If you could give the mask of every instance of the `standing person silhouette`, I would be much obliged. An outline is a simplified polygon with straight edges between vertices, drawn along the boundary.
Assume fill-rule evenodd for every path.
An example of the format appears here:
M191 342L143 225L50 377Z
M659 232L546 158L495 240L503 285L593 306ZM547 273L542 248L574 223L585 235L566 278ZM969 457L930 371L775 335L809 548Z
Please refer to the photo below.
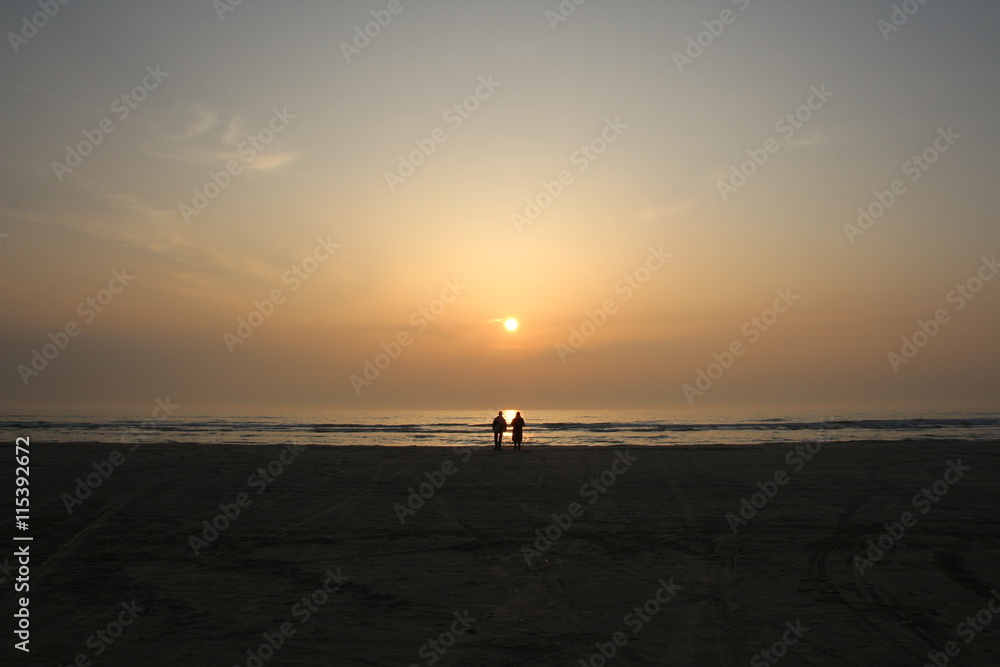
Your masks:
M522 430L525 422L520 412L517 412L515 417L511 420L512 436L512 441L514 448L519 450L521 448L522 438Z
M494 449L499 450L501 447L503 434L507 427L507 423L503 416L502 411L499 411L497 417L492 421L492 426L494 437Z

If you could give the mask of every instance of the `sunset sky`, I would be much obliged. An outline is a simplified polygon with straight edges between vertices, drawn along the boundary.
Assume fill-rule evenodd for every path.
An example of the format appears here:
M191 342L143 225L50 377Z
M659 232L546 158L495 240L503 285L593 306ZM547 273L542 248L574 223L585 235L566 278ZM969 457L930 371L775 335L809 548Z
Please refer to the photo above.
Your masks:
M1000 5L989 0L926 3L858 2L589 0L562 17L559 0L375 0L367 2L69 2L49 18L36 2L11 0L2 4L0 191L0 402L6 408L33 411L144 406L167 395L194 414L201 408L639 407L681 410L743 406L779 411L798 408L996 409L1000 395L1000 272L998 85ZM721 371L695 395L685 391L715 362ZM858 227L859 206L876 214ZM919 342L907 357L903 337Z

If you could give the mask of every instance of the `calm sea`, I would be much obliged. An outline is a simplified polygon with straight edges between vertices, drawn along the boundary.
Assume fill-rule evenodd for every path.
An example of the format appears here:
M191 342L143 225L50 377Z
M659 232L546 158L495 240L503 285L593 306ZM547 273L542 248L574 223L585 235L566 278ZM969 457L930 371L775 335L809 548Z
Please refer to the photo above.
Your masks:
M126 418L119 415L0 415L0 429L9 441L27 435L33 444L82 442L119 443L221 443L255 445L284 443L383 446L463 446L492 443L490 423L495 413L479 411L314 412L291 415L186 415L182 406L172 417L155 422L143 417ZM535 411L525 409L524 446L651 446L772 443L854 440L931 440L1000 441L1000 412L959 414L861 413L836 414L816 413L770 414L740 412L688 415L646 411ZM515 412L504 411L509 421Z

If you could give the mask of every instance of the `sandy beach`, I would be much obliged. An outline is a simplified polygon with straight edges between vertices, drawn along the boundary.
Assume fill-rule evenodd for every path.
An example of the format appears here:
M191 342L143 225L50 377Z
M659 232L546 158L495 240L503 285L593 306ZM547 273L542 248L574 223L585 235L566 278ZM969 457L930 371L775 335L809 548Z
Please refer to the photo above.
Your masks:
M30 656L4 645L4 664L73 665L603 665L873 665L1000 664L1000 600L998 596L1000 461L999 443L901 442L669 448L545 448L493 451L488 444L466 448L272 447L143 444L139 447L31 444ZM5 564L5 609L15 609L15 597L9 557Z

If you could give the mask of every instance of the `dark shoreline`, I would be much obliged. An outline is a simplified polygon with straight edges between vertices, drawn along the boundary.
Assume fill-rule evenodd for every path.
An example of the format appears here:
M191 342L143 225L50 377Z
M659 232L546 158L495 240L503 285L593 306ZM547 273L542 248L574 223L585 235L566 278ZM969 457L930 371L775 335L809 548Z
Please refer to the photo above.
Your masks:
M989 446L1000 447L1000 440L928 439L868 440L834 440L824 441L806 438L801 440L778 442L683 444L638 444L634 445L614 444L574 445L536 445L525 442L521 451L542 450L565 451L603 449L624 449L631 448L657 450L699 449L791 448L799 444L820 443L823 447L862 446L866 447L883 445L900 446L921 446L944 445L967 446ZM416 449L432 451L445 450L460 446L415 444L399 445L388 445L370 444L364 445L327 443L321 444L309 443L297 446L307 447L345 449L409 450ZM220 447L261 448L281 446L289 443L255 444L230 442L224 443L152 441L147 443L139 443L137 449L149 447ZM31 446L105 447L121 449L127 449L137 444L133 441L126 444L83 440L70 442L45 442L32 435L35 439ZM473 448L484 448L492 450L492 444L486 439L461 446ZM509 442L504 442L503 450L513 449Z

